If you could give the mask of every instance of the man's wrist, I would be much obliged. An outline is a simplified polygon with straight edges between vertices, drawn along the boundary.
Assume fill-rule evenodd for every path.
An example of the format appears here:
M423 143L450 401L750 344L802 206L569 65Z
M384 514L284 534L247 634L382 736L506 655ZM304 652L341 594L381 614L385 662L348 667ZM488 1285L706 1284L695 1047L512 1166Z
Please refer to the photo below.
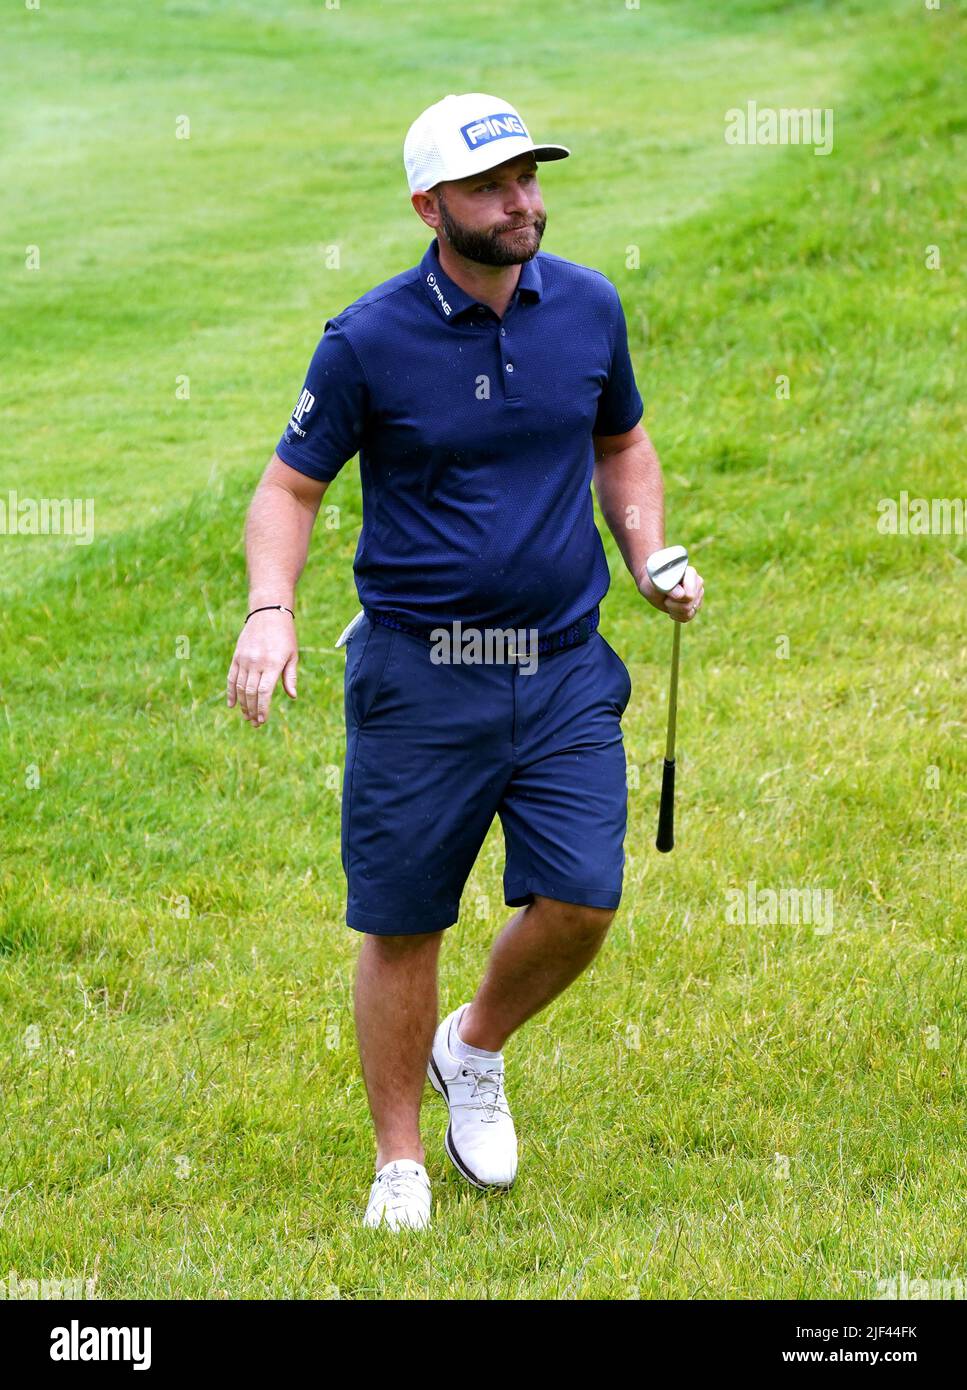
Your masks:
M289 615L294 621L295 615L293 608L285 604L273 603L271 604L257 604L247 612L245 622L257 613L272 612Z
M640 567L634 572L634 576L639 592L646 593L650 593L654 591L647 569L647 557L641 561ZM654 548L661 549L661 545ZM648 555L655 552L649 551Z

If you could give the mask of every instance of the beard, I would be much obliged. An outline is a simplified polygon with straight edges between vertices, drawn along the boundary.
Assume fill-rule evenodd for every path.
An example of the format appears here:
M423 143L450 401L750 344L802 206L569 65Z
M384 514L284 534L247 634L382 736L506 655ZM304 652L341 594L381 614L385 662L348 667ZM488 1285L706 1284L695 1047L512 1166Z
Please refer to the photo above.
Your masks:
M524 263L532 259L538 252L547 220L546 215L538 217L517 231L496 229L481 231L465 227L454 219L448 208L441 187L437 194L441 217L442 229L452 249L466 259L490 266L504 266Z

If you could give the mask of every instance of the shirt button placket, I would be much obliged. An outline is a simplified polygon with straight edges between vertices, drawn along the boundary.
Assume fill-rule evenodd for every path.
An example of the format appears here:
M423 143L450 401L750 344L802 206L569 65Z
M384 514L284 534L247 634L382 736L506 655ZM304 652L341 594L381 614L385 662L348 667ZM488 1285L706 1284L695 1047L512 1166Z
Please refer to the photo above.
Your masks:
M505 343L507 336L507 330L502 325L499 332L499 339L501 360L503 365L504 391L505 400L514 400L519 399L519 392L514 375L515 371L515 363L506 357L507 349Z

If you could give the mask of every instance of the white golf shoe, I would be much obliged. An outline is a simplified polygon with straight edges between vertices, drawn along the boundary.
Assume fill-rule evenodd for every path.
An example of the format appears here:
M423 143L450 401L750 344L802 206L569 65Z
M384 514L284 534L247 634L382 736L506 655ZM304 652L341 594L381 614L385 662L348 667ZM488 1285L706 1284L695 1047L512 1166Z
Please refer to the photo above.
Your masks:
M465 1005L441 1021L436 1031L428 1065L428 1076L431 1083L447 1102L450 1118L445 1140L447 1154L461 1175L478 1188L509 1188L516 1177L518 1158L516 1133L504 1090L504 1063L502 1055L494 1059L458 1057L451 1052L451 1034Z
M377 1227L383 1224L393 1230L407 1228L422 1229L430 1225L431 1193L429 1178L424 1167L413 1159L399 1159L382 1166L373 1182L363 1223L364 1227Z

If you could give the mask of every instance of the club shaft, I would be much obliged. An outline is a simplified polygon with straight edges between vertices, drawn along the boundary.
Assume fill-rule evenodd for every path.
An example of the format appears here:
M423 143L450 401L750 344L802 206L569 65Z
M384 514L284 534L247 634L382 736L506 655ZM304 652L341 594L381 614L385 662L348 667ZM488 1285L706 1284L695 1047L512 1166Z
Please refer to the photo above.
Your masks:
M679 665L681 632L682 624L675 622L674 627L672 657L669 691L668 717L665 758L669 761L673 761L675 756Z

